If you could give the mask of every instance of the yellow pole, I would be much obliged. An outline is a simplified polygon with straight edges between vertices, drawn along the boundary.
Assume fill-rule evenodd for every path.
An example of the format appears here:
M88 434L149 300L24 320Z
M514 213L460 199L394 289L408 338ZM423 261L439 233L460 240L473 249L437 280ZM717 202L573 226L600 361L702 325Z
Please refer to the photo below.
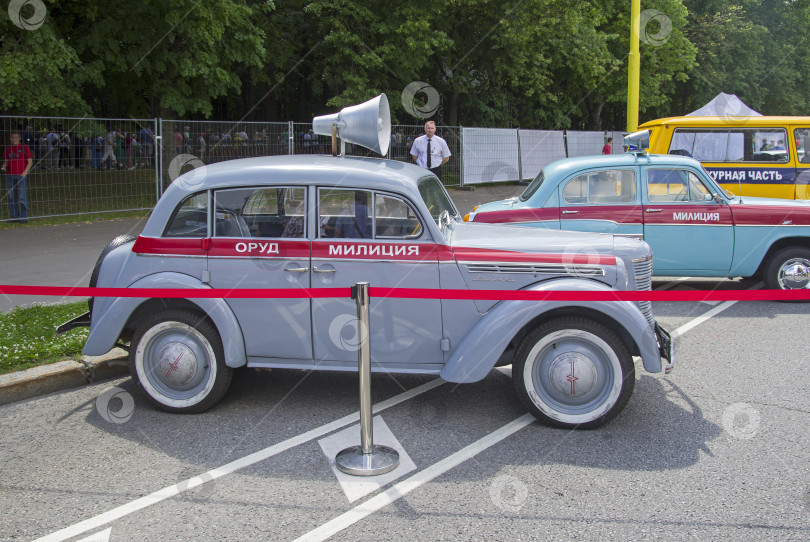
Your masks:
M639 35L640 29L640 0L631 0L630 51L628 65L628 88L627 111L627 131L632 132L636 131L638 127L639 93L640 69Z

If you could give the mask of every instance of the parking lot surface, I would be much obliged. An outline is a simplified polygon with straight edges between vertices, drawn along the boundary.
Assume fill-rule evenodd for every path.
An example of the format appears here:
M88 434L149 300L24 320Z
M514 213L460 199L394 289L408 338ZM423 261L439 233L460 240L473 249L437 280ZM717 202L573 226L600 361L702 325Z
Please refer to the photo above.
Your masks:
M636 389L625 411L603 428L589 432L547 428L527 418L513 390L509 367L497 369L477 384L454 385L430 377L375 374L372 380L376 435L411 461L381 485L374 478L350 480L337 476L324 449L346 429L359 441L356 374L239 370L223 402L201 415L172 415L155 411L124 378L0 407L0 539L5 540L435 540L484 539L498 540L629 539L704 540L810 540L810 450L807 319L810 305L767 302L673 302L653 304L658 320L677 337L676 369L668 376L637 372ZM745 289L759 286L750 282L656 279L653 288L680 290Z

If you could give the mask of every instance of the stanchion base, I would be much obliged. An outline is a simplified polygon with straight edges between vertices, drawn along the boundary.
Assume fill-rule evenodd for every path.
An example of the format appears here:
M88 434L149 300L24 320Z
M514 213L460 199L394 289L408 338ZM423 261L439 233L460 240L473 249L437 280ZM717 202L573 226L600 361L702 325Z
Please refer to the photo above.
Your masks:
M389 447L380 445L372 445L372 453L364 454L361 446L355 446L345 449L338 453L335 459L336 465L339 470L347 474L359 476L370 476L384 474L394 470L399 464L399 455L397 451Z

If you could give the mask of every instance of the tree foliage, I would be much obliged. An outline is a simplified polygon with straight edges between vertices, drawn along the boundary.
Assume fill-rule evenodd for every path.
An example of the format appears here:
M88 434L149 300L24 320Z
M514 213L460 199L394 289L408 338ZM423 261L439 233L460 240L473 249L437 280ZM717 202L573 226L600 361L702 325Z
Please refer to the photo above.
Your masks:
M48 8L44 23L36 29L17 28L9 17L0 17L0 112L7 114L303 120L387 93L397 122L416 123L422 120L402 105L401 96L410 82L423 81L435 88L441 100L434 119L445 124L555 128L617 129L624 126L627 91L627 63L629 48L629 3L625 0L510 0L420 0L392 3L379 0L221 0L215 3L198 0L104 0L30 0ZM721 91L734 93L765 114L806 114L810 113L810 43L810 0L644 0L642 9L661 13L641 31L664 39L642 42L640 113L643 118L683 114L701 106Z

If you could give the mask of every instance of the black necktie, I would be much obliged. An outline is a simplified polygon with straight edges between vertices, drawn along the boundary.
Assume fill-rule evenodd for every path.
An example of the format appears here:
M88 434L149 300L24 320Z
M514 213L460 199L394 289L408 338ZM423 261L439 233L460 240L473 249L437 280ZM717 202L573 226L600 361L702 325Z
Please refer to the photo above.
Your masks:
M427 140L427 168L430 169L431 167L431 141L429 137Z

